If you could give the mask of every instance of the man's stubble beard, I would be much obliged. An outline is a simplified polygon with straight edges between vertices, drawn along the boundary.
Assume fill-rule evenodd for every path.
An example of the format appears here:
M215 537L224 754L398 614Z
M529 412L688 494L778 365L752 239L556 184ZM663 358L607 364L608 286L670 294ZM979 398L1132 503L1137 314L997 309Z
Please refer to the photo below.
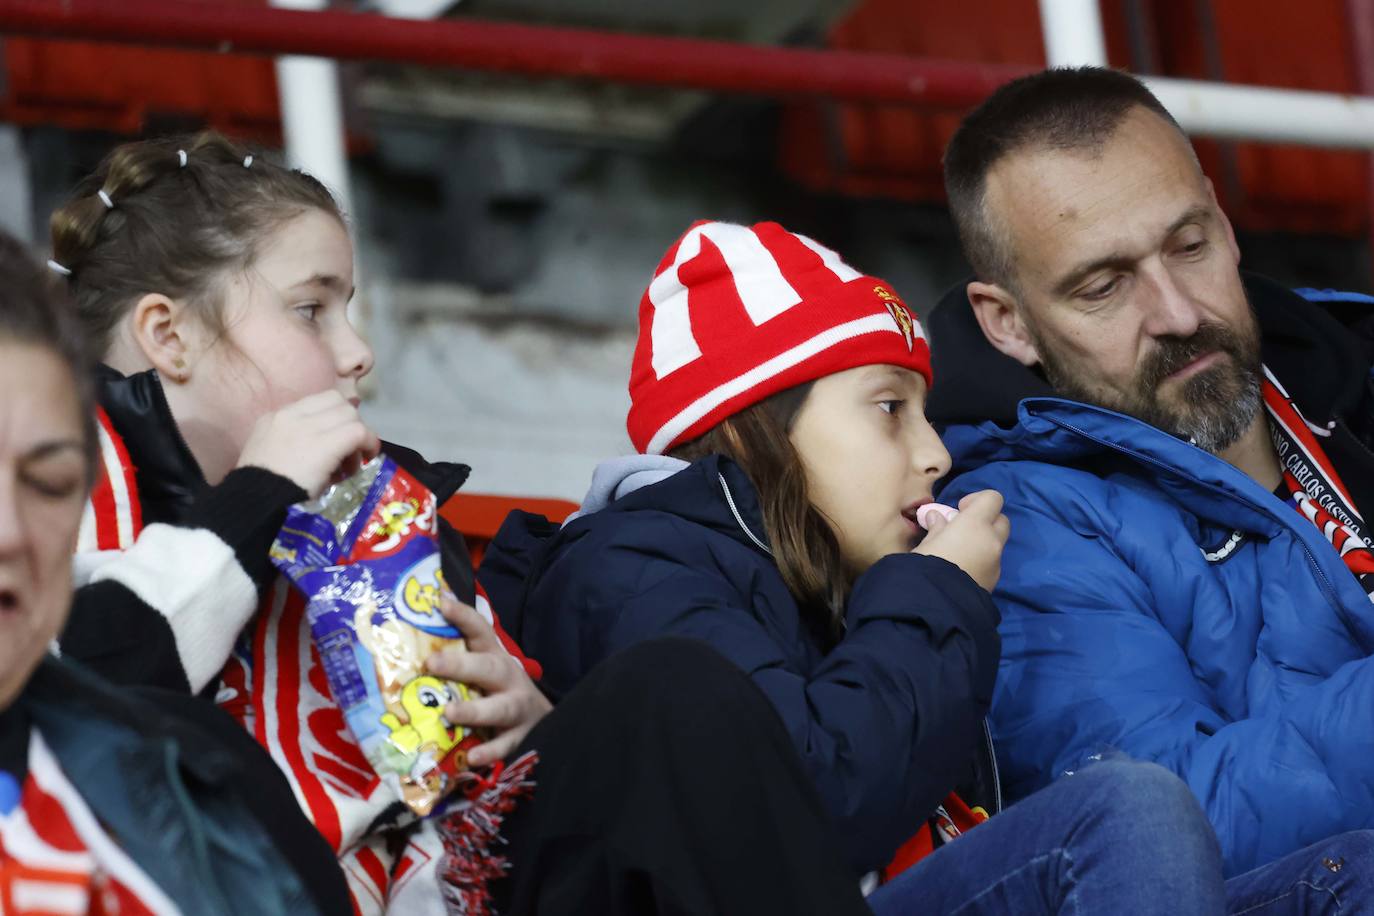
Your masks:
M1248 311L1249 327L1238 331L1218 322L1203 322L1191 337L1156 337L1156 346L1140 368L1128 394L1105 389L1076 373L1067 359L1054 349L1031 322L1025 323L1038 353L1045 378L1058 396L1087 403L1129 415L1217 455L1236 443L1251 427L1262 406L1262 368L1258 327L1253 311ZM1165 378L1206 353L1218 350L1229 357L1177 385L1174 397L1168 401L1160 397L1160 386Z

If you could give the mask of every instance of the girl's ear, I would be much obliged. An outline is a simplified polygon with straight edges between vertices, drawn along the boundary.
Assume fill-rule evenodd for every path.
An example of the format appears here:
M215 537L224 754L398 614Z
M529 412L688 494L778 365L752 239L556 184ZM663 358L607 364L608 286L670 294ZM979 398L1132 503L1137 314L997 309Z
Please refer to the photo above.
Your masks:
M163 379L180 383L188 380L191 372L191 356L195 348L194 317L184 305L161 294L149 293L141 297L134 307L130 318L133 340L146 359Z

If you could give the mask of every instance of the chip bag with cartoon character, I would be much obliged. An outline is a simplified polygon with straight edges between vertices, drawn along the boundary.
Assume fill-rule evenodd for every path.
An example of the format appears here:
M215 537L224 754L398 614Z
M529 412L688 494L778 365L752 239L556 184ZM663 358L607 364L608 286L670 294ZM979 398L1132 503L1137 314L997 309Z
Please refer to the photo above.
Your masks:
M466 752L484 739L480 734L448 722L443 712L450 701L475 695L467 686L427 674L424 661L434 652L463 638L439 611L440 594L446 590L441 567L434 494L382 455L313 501L292 506L271 550L272 561L307 595L311 632L333 694L356 740L376 772L418 816L427 815L456 784L456 777L466 766Z

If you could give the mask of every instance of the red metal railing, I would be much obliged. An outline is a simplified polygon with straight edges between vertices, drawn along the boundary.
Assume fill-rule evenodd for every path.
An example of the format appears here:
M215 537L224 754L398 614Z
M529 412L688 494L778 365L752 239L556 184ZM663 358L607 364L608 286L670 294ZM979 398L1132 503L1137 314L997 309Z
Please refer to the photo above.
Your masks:
M737 43L467 20L414 21L346 12L230 7L179 0L0 0L0 33L245 53L314 55L345 60L381 60L445 67L784 97L806 96L959 108L975 105L1000 84L1030 71L1021 67L913 58L896 55L756 46Z

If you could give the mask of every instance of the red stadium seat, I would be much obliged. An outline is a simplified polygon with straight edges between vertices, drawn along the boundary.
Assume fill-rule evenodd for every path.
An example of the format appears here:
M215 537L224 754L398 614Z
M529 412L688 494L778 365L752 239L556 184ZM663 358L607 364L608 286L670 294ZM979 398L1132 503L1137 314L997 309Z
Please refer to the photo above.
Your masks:
M555 522L561 522L578 508L577 504L562 499L516 497L495 495L458 493L441 507L440 514L462 533L472 556L474 568L479 566L486 548L510 512L517 509L543 515Z

